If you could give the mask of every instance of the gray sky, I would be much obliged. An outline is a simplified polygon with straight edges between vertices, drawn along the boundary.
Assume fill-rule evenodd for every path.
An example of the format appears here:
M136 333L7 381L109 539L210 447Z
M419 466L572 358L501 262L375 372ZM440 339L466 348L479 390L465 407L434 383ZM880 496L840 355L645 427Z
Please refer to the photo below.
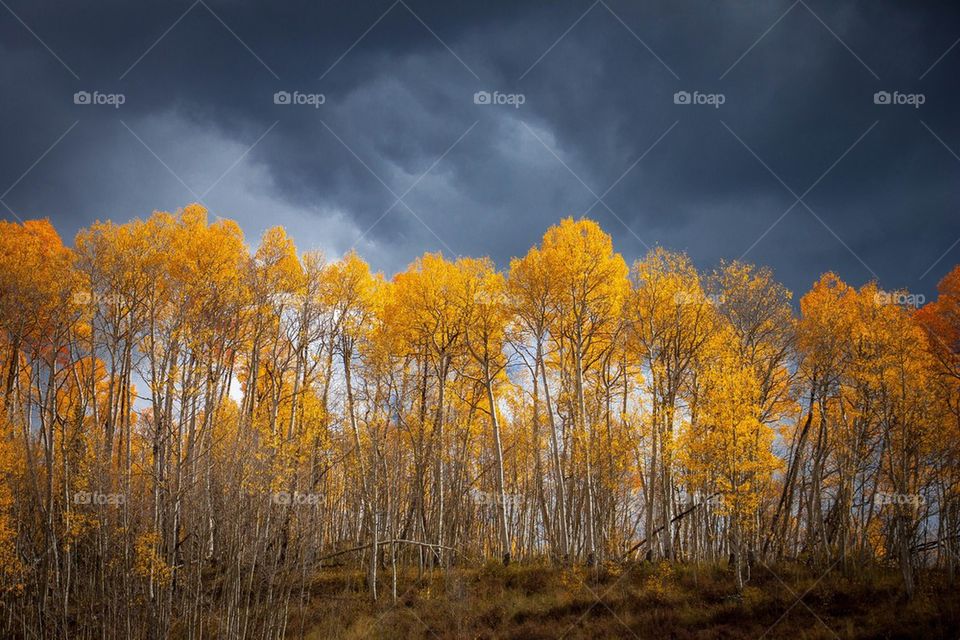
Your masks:
M286 225L301 249L322 249L334 257L354 246L376 267L392 274L423 251L492 256L501 266L536 242L560 217L588 215L601 223L629 262L656 244L688 252L701 268L739 257L773 267L779 279L801 295L822 272L832 269L856 286L876 276L885 288L905 287L930 296L940 276L960 260L960 110L960 8L954 3L781 1L559 2L485 2L425 1L261 3L226 1L64 3L5 0L0 1L0 216L50 217L68 242L78 229L99 218L120 221L202 200L214 214L239 220L252 246L268 225ZM276 92L286 92L308 104L274 104ZM86 91L97 104L75 104L75 93ZM483 104L483 90L504 104Z

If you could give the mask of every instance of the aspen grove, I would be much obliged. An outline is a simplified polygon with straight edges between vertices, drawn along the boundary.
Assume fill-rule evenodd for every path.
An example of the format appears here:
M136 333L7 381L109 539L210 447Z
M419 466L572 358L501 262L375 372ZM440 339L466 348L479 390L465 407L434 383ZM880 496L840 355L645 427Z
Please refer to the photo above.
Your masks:
M734 261L701 272L685 254L657 247L629 266L595 221L566 219L547 230L540 243L499 270L491 259L424 254L390 279L376 273L353 251L337 260L298 250L282 227L269 229L251 252L238 225L194 205L122 224L97 221L66 246L48 221L0 222L0 635L59 638L284 637L291 612L305 605L309 581L331 568L356 571L370 600L396 600L410 573L532 561L591 567L630 562L725 563L735 592L759 563L802 562L821 573L881 565L896 569L908 598L928 567L955 576L960 539L960 266L943 278L937 299L921 305L907 291L885 291L874 281L856 289L827 272L798 301L765 267Z

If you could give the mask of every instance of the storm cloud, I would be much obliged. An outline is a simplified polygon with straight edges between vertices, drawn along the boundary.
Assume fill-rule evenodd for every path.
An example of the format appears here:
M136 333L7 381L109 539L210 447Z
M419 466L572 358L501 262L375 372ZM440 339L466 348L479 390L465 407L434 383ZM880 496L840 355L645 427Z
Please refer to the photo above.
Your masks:
M501 265L527 249L560 217L590 215L603 225L628 260L657 244L687 252L704 268L735 257L769 265L789 287L802 294L823 271L833 270L857 286L871 279L931 295L938 278L960 259L960 127L957 120L960 7L947 3L833 3L813 0L746 2L460 2L252 3L231 1L51 3L5 0L0 10L0 132L0 191L5 219L50 217L66 239L97 218L120 221L201 201L216 215L238 219L252 245L269 225L284 224L302 249L322 249L334 257L355 246L375 267L393 273L423 251L492 256Z

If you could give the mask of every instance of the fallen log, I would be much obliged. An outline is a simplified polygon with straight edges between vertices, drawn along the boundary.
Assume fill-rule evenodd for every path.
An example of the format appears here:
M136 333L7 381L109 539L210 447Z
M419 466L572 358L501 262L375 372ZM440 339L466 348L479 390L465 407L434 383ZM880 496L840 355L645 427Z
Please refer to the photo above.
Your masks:
M704 501L693 505L684 511L678 514L671 519L670 524L671 525L685 517L697 509L703 506L722 493L716 492ZM637 543L623 554L619 560L622 561L647 542L647 538L645 538ZM661 532L666 526L662 525L653 531L653 536L655 536Z

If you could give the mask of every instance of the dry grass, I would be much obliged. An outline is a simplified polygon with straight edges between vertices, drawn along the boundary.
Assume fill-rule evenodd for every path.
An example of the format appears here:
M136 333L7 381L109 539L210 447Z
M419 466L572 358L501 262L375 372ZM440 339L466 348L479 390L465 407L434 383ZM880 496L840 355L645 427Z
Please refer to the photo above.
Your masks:
M290 637L300 637L301 623L306 638L526 638L665 638L688 639L725 638L789 638L793 640L828 638L960 638L960 598L956 587L949 587L941 575L925 575L914 600L904 599L895 573L872 569L848 577L836 571L822 577L802 567L780 566L775 573L757 569L741 596L736 595L730 573L721 566L658 565L610 566L591 571L580 568L564 569L541 565L516 565L506 568L492 563L480 569L452 569L418 577L414 574L403 576L396 604L387 592L376 605L366 601L361 575L344 572L324 574L313 584L312 599L302 618L295 617L288 628Z

